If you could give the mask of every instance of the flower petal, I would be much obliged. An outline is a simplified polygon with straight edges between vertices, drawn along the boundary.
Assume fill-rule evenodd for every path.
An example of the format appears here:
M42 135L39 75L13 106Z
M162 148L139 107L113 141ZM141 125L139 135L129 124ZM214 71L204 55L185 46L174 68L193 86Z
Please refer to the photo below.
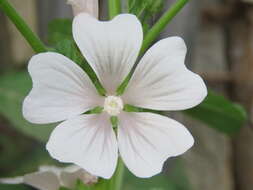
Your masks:
M171 37L160 41L151 48L144 56L137 67L130 81L123 97L123 101L126 103L141 107L160 110L181 110L193 107L199 104L207 96L207 90L203 81L199 75L195 74L187 69L184 64L184 61L186 53L186 47L184 41L178 37Z
M60 188L60 185L58 177L52 172L48 171L44 171L46 172L37 172L25 175L24 178L24 183L28 185L30 185L34 187L39 189L40 190L56 190Z
M0 183L7 184L19 184L23 183L23 176L17 176L19 177L7 178L0 178Z
M138 177L151 177L161 172L164 163L168 157L178 156L188 150L192 146L194 142L193 138L186 128L181 124L176 121L160 115L149 113L123 113L120 117L119 131L118 136L119 151L121 156L129 170L133 173Z
M61 121L73 117L99 105L102 105L103 100L98 94L94 86L88 77L82 69L68 58L60 54L54 53L43 53L36 55L30 60L28 68L30 74L33 81L33 87L31 91L24 101L23 106L23 116L29 121L33 123L49 123Z
M50 172L54 174L58 177L60 177L61 172L66 168L64 168L58 167L50 165L43 165L39 167L39 171L37 171L42 173L43 172Z
M100 176L104 178L110 178L114 172L116 167L118 155L118 149L117 144L116 137L112 128L110 124L110 120L106 114L101 114L99 115L86 115L78 116L72 119L66 121L62 123L54 129L47 144L47 149L52 157L62 162L73 163L81 167L93 175Z
M112 21L106 22L102 22L92 17L87 14L80 14L75 17L73 24L73 35L75 40L81 51L98 76L101 82L106 89L109 95L113 95L116 89L130 71L134 64L137 58L142 43L143 37L143 33L141 24L138 20L134 15L127 14L123 14L115 17Z

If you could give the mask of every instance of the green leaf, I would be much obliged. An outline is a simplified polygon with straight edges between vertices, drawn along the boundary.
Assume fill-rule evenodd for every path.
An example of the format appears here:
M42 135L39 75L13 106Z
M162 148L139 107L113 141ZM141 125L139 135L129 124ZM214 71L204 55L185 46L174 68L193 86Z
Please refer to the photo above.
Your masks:
M50 45L54 45L58 43L60 41L66 39L72 39L72 20L68 19L56 19L52 21L51 21L48 26L48 42Z
M74 190L92 190L91 187L86 186L81 180L77 180Z
M220 131L227 134L232 134L238 131L245 122L246 122L247 118L247 114L243 107L237 104L230 102L229 100L222 96L218 95L215 93L211 91L209 91L209 93L206 99L198 106L192 109L186 110L185 113L192 117L201 121L207 124L211 127Z
M21 185L4 184L0 184L0 190L32 190L32 188L28 186L24 185L19 184Z
M28 122L23 118L22 113L22 103L25 97L32 88L32 83L30 78L27 72L20 71L2 75L0 78L0 112L3 116L9 120L13 127L14 127L18 130L26 135L30 136L41 141L46 142L53 127L52 125L35 125Z
M71 190L65 187L60 187L59 190Z
M63 39L59 41L58 41L55 46L55 51L69 58L80 66L83 66L84 64L84 59L82 55L78 49L73 39Z

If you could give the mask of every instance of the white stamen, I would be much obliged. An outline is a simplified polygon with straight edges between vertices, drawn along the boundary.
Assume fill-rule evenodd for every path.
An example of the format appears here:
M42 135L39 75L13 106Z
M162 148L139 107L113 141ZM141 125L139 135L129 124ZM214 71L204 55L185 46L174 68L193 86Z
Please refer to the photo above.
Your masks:
M106 111L109 115L113 116L117 116L121 111L123 108L123 102L121 98L116 96L109 96L105 98L104 105L104 111Z

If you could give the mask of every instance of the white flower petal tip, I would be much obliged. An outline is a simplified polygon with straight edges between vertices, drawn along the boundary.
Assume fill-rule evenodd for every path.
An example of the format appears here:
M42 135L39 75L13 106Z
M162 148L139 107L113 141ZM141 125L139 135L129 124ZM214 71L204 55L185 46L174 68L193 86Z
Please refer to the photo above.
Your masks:
M112 176L116 168L117 161L118 155L118 149L116 137L110 123L110 120L108 116L104 114L98 115L88 115L78 116L72 119L65 121L55 128L51 135L46 147L51 156L56 159L62 162L69 163L73 163L79 166L87 171L93 175L101 177L108 179Z
M81 13L87 13L96 18L98 18L99 12L99 1L97 0L67 0L67 3L71 5L73 10L73 12L75 16Z
M0 183L5 184L19 184L23 183L23 177L15 177L13 178L0 178Z
M138 177L144 178L148 178L153 176L161 172L163 167L164 162L170 157L174 157L180 155L184 153L193 146L194 140L192 136L184 126L178 122L169 118L155 114L149 113L123 113L120 118L119 131L118 138L119 148L120 154L123 160L130 171Z
M142 44L143 36L142 26L140 22L135 15L127 14L122 14L117 16L110 21L99 21L92 17L87 14L82 13L75 17L73 23L73 36L79 48L86 59L98 76L102 84L106 89L108 94L113 95L119 85L124 79L130 71L134 64L138 56L138 54Z
M82 180L85 184L93 184L97 182L97 177L90 174L84 170L77 166L73 165L63 168L61 168L53 166L41 166L38 171L33 173L27 174L21 177L8 178L4 178L0 179L0 183L13 184L21 184L21 183L29 185L36 188L40 190L58 190L61 186L73 189L75 186L75 184L78 179Z
M182 110L191 108L197 105L203 101L207 94L207 89L205 84L201 77L187 69L184 63L187 50L183 39L179 37L171 37L166 39L161 40L148 50L141 60L134 73L123 96L123 100L129 104L141 107L159 110Z
M33 87L30 93L25 99L23 103L23 115L29 122L40 124L57 122L71 118L99 105L103 104L103 99L98 94L94 86L84 71L79 66L63 55L56 53L42 53L34 56L31 59L28 66L28 70L33 82Z

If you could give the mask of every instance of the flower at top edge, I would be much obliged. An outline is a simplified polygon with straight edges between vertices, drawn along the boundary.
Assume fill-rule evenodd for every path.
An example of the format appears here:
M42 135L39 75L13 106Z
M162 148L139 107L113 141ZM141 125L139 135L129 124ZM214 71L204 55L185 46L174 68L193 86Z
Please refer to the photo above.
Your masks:
M98 18L99 12L99 1L97 0L67 0L67 3L71 5L73 10L74 15L77 15L81 13L87 13L96 18Z

